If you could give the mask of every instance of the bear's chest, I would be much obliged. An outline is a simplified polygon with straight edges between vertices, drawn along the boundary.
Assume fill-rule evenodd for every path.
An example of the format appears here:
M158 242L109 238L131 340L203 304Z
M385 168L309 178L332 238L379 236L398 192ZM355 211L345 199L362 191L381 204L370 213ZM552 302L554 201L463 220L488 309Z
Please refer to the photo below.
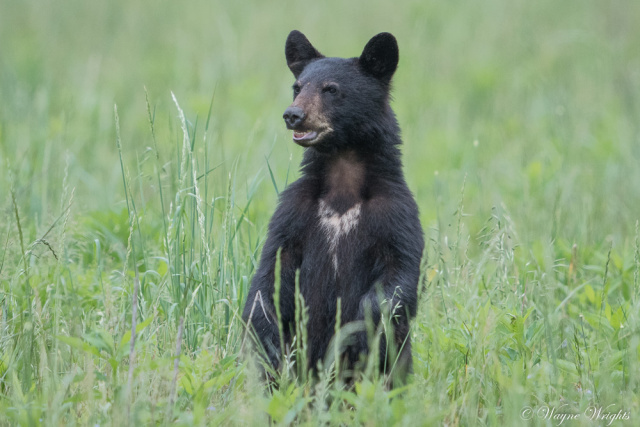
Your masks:
M365 184L366 166L353 151L349 151L340 154L328 161L322 181L321 195L317 200L315 216L320 242L318 242L325 250L326 255L330 260L331 266L335 274L348 267L358 251L358 235L363 223L364 207L363 189Z
M347 250L355 250L355 242L346 242L350 235L354 237L360 223L362 214L362 202L355 203L352 207L341 213L332 207L329 203L322 199L319 200L317 216L319 227L328 247L328 254L331 258L334 271L338 272L339 264L339 251L343 245Z

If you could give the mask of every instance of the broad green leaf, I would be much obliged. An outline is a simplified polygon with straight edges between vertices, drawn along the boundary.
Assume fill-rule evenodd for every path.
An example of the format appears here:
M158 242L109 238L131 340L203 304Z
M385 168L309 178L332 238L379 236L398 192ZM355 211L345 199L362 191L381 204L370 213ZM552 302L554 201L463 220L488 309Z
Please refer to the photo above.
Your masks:
M584 288L584 292L588 299L591 303L594 303L596 298L595 293L591 285L587 284Z
M154 318L153 316L148 316L144 321L136 325L136 335L137 335L145 328L149 325ZM130 328L123 336L118 345L119 350L119 352L123 345L124 346L130 342L131 338L131 333Z
M99 357L104 358L101 354L100 350L92 345L76 337L62 336L55 336L58 340L74 348L81 350Z

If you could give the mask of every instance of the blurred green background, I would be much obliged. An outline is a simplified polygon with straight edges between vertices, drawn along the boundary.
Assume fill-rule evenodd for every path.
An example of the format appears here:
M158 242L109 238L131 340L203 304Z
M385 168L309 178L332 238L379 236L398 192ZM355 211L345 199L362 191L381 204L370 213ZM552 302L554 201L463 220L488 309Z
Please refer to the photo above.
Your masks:
M525 239L552 233L552 225L570 240L582 235L595 243L611 233L621 238L634 228L640 196L638 161L640 155L638 94L640 90L639 38L635 29L640 13L633 3L588 1L544 2L300 2L149 2L19 1L3 0L0 14L2 165L11 164L27 208L42 219L61 185L65 163L69 163L69 182L76 187L82 210L109 209L123 200L114 140L113 104L119 105L125 156L132 164L151 143L146 119L145 86L159 122L157 129L164 161L171 162L176 113L169 92L173 91L190 119L206 117L212 95L211 150L226 171L238 159L241 179L250 179L256 169L265 170L265 156L270 156L280 179L292 156L295 170L301 151L292 144L280 116L290 101L291 76L283 58L284 39L291 29L301 29L323 53L333 56L357 56L370 36L386 30L397 35L402 56L395 79L394 108L402 126L407 177L419 199L425 225L435 222L437 205L456 198L466 173L469 211L484 221L491 207L504 201L517 219ZM267 184L260 191L271 206L275 203ZM7 174L2 174L2 188L6 187Z
M296 387L270 397L250 393L243 382L201 388L203 395L178 382L176 422L185 423L230 422L231 413L242 412L244 423L263 422L265 412L276 422L403 423L491 424L517 422L521 405L571 399L580 409L593 402L612 403L622 394L637 416L639 363L638 304L638 224L640 205L640 3L591 1L305 1L157 1L0 0L0 212L0 300L3 320L0 347L0 405L11 423L112 422L123 414L109 411L128 399L135 404L131 421L159 422L152 408L165 408L170 380L154 382L154 375L170 377L179 316L184 316L189 360L181 361L180 377L245 378L242 369L220 362L238 356L241 327L231 319L241 306L279 191L296 177L302 152L282 123L282 112L290 104L293 79L284 60L284 42L291 29L299 29L327 56L357 57L370 37L384 30L396 35L400 49L400 64L394 79L393 106L402 129L405 176L418 201L428 241L424 300L416 325L416 383L400 406L381 387L356 391L346 407L310 408L309 389ZM120 372L109 377L105 361L80 344L59 343L57 336L79 337L115 359L116 346L102 348L90 338L101 331L119 343L129 327L134 270L142 274L138 315L156 327L139 350L137 397L123 397L127 358ZM180 114L171 92L184 112L190 149L184 151ZM495 348L494 370L485 369L491 350L477 350L484 342ZM117 148L114 104L118 111L123 164ZM102 371L93 390L85 384ZM210 404L220 410L211 422ZM165 360L160 368L146 359Z

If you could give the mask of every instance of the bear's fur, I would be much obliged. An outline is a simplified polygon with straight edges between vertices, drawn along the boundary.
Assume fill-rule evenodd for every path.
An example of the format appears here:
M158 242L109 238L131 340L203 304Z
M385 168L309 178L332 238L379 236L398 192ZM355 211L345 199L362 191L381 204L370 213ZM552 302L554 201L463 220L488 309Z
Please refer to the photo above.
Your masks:
M272 367L279 368L282 351L274 303L274 284L276 260L280 249L281 282L280 305L284 345L289 347L295 334L295 282L298 269L300 291L308 310L307 337L307 360L309 369L315 369L319 363L334 356L326 353L334 333L338 301L341 309L340 324L352 332L340 348L347 367L352 369L369 350L367 323L378 326L381 318L391 318L394 340L388 343L384 335L380 341L380 363L382 371L395 374L402 380L411 369L410 319L416 315L420 262L424 244L417 206L403 176L399 147L401 142L398 124L389 104L390 82L398 63L398 48L395 38L389 33L378 34L368 42L359 58L326 58L318 52L301 32L293 31L288 36L285 51L288 66L296 78L293 102L284 115L287 127L293 130L294 141L306 148L301 166L302 176L281 193L279 204L271 220L259 267L252 281L242 319L254 331Z

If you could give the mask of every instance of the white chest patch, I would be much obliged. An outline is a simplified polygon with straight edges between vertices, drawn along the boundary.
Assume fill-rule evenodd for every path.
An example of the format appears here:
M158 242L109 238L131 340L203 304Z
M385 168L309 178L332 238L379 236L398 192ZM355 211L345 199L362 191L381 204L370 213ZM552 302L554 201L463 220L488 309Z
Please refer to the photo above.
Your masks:
M361 202L355 205L341 215L327 204L322 198L319 202L318 214L321 226L327 238L329 245L329 249L332 256L334 267L337 273L338 266L337 251L340 238L347 235L356 228L360 219L361 211Z

